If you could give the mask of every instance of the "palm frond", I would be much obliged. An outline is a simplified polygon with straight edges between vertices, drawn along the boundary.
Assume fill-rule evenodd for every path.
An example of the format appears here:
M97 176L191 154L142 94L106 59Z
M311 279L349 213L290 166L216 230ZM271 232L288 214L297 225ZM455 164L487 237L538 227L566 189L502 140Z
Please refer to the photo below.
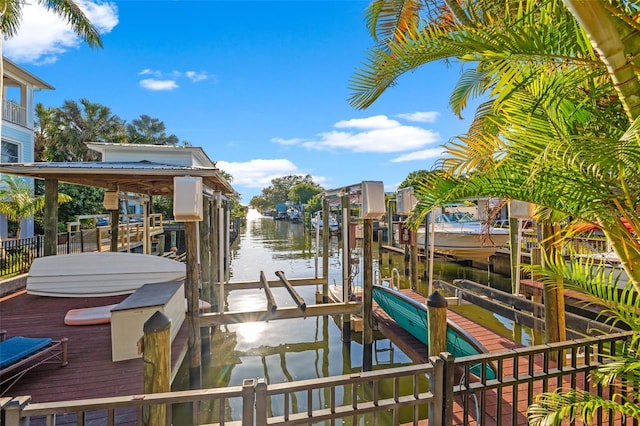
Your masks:
M640 407L631 399L619 394L612 395L609 400L585 391L563 388L559 388L552 392L542 393L536 397L536 402L529 406L527 414L530 425L541 425L562 424L566 421L570 422L581 419L588 424L592 424L593 419L599 410L603 410L613 412L636 419L640 419Z

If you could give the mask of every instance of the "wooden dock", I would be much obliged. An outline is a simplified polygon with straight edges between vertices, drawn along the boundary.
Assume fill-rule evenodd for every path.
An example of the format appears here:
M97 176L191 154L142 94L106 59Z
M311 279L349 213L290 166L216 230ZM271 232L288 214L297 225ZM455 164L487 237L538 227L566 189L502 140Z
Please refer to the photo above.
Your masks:
M69 309L92 307L118 303L125 299L127 295L95 298L64 298L46 297L27 295L25 290L0 298L0 329L6 330L8 337L20 335L27 337L50 337L54 339L68 338L68 365L64 367L54 364L40 366L19 380L6 394L13 396L31 395L33 402L47 402L143 394L143 362L141 358L112 362L111 351L111 335L110 324L102 324L86 326L68 326L64 324L64 317ZM179 365L186 353L188 336L186 322L182 326L172 345L172 364L174 368Z
M381 331L416 363L425 363L428 357L426 345L419 341L400 327L381 309L377 305L374 309L374 316ZM456 323L481 343L488 352L502 352L523 347L520 343L511 340L483 326L476 323L472 320L449 309L446 316ZM482 424L486 425L509 424L510 419L500 419L500 421L494 417L484 417L482 423L476 421L469 423L469 419L465 419L463 401L459 398L454 399L454 425L471 424ZM414 290L399 290L404 294L421 303L425 302L425 297ZM518 418L516 425L527 425L526 413L526 404L518 408ZM428 426L428 420L423 420L417 423L421 426ZM505 363L505 372L513 367ZM495 405L495 397L487 403ZM523 360L522 371L527 371ZM539 363L543 362L541 357ZM503 397L508 398L509 394Z
M378 325L379 330L395 344L416 363L423 363L428 359L427 348L425 345L403 329L381 309L375 305L374 312L374 317ZM451 310L447 310L447 317L457 324L475 338L486 348L488 352L498 352L517 348L523 346L521 344L511 340ZM412 290L406 289L400 291L404 294L421 303L425 302L426 297Z
M111 362L111 339L110 324L103 324L87 326L66 326L63 320L68 310L118 303L127 296L117 296L97 298L60 298L33 296L22 291L0 299L0 329L6 330L8 336L50 337L56 339L67 337L69 341L69 365L65 367L54 365L41 366L24 377L10 389L9 395L31 395L33 402L44 402L138 394L143 392L143 364L141 359ZM420 363L427 359L426 347L400 327L380 309L376 308L374 313L379 329L415 362ZM500 351L520 346L454 312L448 311L449 317L472 334L490 351ZM186 353L187 337L185 322L172 346L172 362L176 367ZM424 297L410 290L402 290L404 294L423 302Z

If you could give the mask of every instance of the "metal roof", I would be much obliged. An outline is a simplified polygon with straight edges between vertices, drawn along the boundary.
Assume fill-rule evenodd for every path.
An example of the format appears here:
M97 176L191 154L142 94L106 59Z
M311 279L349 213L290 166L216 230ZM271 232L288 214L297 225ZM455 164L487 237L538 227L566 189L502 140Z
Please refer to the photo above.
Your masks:
M41 179L56 179L61 182L98 187L109 190L131 192L141 194L173 196L173 178L183 176L202 177L205 188L220 192L225 195L233 194L234 190L218 168L176 166L144 161L138 162L46 162L24 163L6 163L0 164L0 173L4 173Z
M189 146L156 145L148 144L126 143L91 142L85 143L88 148L101 154L103 159L107 153L129 152L140 153L145 156L147 160L153 160L153 155L158 153L163 154L168 153L188 153L191 157L199 162L201 166L208 167L215 167L215 163L210 159L201 147ZM136 160L134 157L132 160Z

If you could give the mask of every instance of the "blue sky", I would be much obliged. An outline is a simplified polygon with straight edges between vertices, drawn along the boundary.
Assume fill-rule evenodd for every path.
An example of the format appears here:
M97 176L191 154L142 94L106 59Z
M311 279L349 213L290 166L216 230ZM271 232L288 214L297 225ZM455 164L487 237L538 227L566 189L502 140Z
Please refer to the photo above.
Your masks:
M442 151L442 145L455 136L464 133L473 114L469 109L462 121L448 108L448 99L460 71L460 65L430 64L404 76L367 110L354 110L348 103L350 79L373 43L364 23L365 1L266 1L81 1L77 2L102 33L104 49L92 49L81 42L63 22L34 3L25 5L19 35L5 42L3 54L56 88L36 93L36 101L50 107L60 107L64 101L86 99L106 106L127 122L145 114L165 122L167 132L202 148L219 167L233 175L233 185L246 204L276 177L294 174L310 175L327 190L367 180L384 181L386 191L394 191L411 171L429 169Z

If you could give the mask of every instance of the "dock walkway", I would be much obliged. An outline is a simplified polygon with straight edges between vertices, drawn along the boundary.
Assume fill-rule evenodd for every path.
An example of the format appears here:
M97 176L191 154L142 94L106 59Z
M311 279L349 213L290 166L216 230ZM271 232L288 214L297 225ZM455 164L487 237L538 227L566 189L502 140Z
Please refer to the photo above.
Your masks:
M374 310L374 316L381 331L416 363L425 363L428 357L426 345L419 341L396 324L389 316L376 306ZM488 352L502 352L524 347L519 343L511 340L475 322L471 319L448 309L447 317L464 329L482 344ZM453 425L472 424L494 425L499 424L508 424L513 418L498 419L485 413L482 422L472 421L464 415L465 409L463 400L457 396L454 400L454 416ZM526 412L526 404L520 403L517 408L517 425L527 425ZM399 290L404 294L421 303L425 302L425 297L414 290ZM496 394L487 401L488 406L496 407ZM513 365L507 361L503 367L504 371L511 371ZM521 371L527 371L526 361L522 359ZM420 426L428 426L428 421L424 420L419 422ZM511 395L506 393L502 397L504 403ZM538 362L543 362L541 357ZM471 413L472 417L476 413Z
M377 321L379 330L385 335L416 363L424 363L428 358L427 350L426 346L399 326L380 308L374 305L374 317ZM477 323L470 319L451 310L447 310L447 317L457 324L475 338L486 348L488 352L498 352L522 347L522 345L503 336ZM421 303L425 302L426 297L412 290L405 289L400 291L404 294Z
M6 330L7 336L48 337L55 339L68 338L68 366L62 367L56 364L43 365L26 375L10 388L8 396L30 395L33 402L49 402L139 394L143 393L144 366L141 358L112 362L111 349L111 334L110 323L85 326L69 326L64 324L64 317L69 309L92 307L118 303L125 299L127 295L95 298L60 298L29 295L25 290L0 298L0 329ZM172 345L172 363L174 367L178 365L187 352L188 328L184 322Z

